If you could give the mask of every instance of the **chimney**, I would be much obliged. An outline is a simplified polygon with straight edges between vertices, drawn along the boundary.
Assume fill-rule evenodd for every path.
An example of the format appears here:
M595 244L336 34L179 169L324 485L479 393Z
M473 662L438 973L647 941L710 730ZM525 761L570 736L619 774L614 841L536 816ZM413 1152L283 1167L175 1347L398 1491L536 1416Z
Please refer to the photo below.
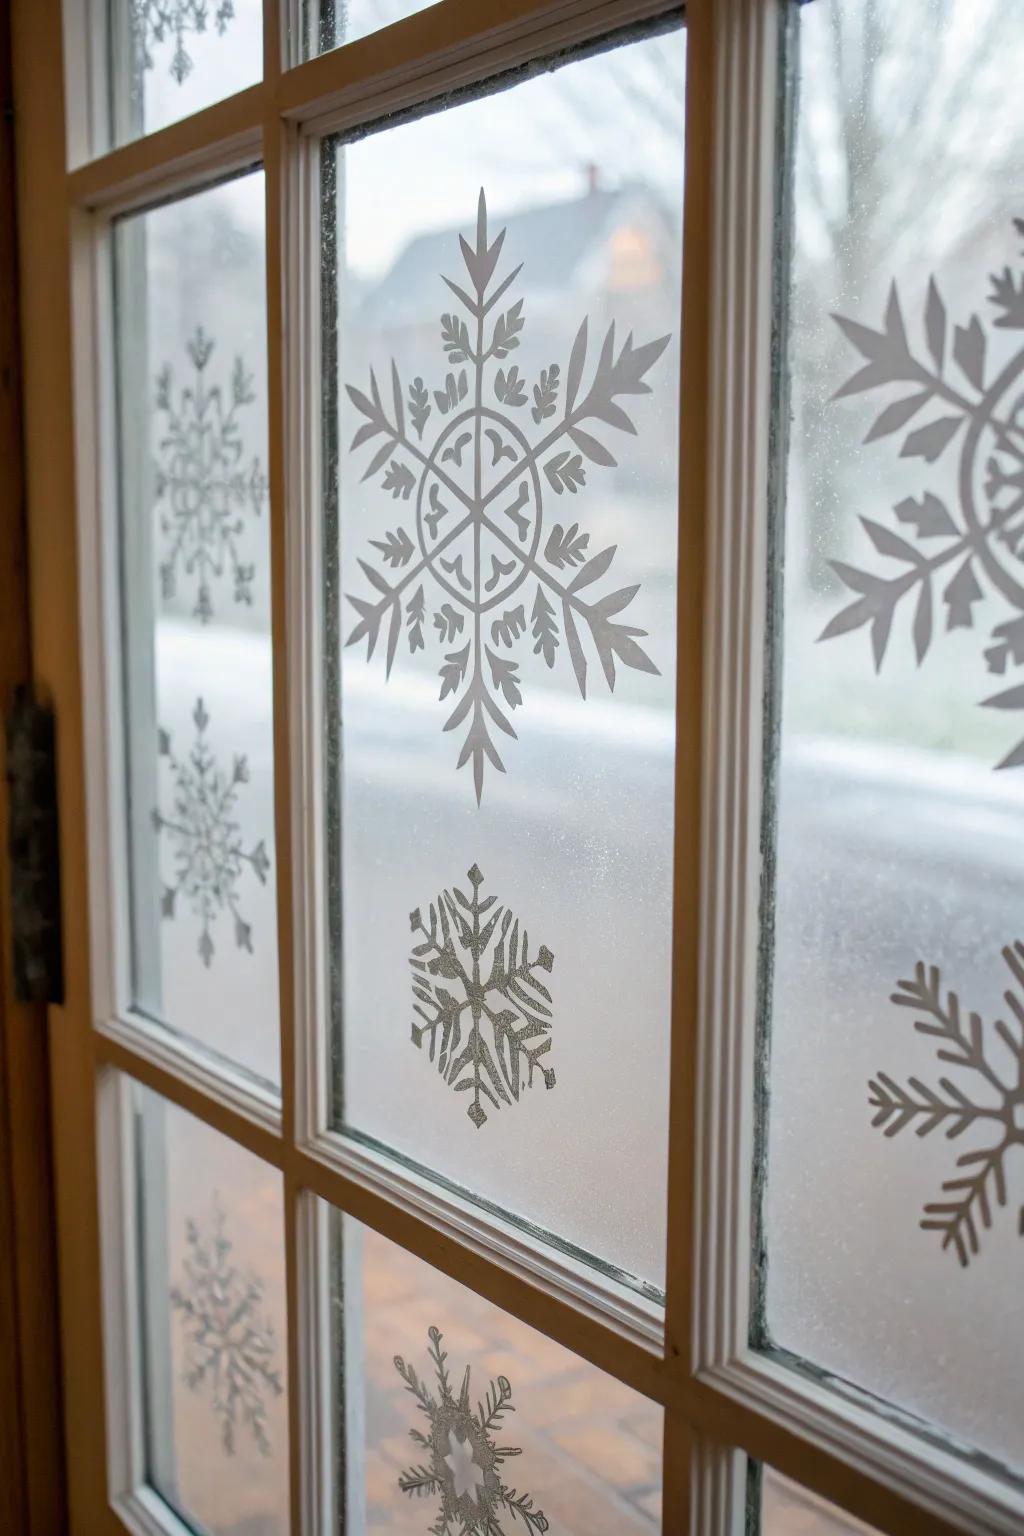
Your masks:
M585 171L588 195L593 195L598 191L600 178L598 166L594 161L586 162Z

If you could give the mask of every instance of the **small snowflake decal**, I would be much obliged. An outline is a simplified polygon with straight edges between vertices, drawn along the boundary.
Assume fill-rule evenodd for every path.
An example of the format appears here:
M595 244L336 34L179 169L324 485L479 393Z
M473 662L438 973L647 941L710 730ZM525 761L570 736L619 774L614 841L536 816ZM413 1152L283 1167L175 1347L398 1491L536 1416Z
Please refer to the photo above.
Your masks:
M429 1422L429 1433L410 1430L411 1438L428 1453L428 1460L400 1474L399 1488L411 1497L440 1497L440 1506L429 1536L505 1536L500 1516L506 1511L515 1526L521 1521L527 1532L542 1533L548 1531L550 1523L528 1494L519 1494L501 1481L501 1465L509 1458L523 1454L519 1448L495 1445L493 1436L505 1413L513 1411L511 1383L503 1375L490 1383L484 1402L478 1402L475 1413L470 1406L470 1368L467 1364L458 1399L453 1394L440 1330L432 1326L428 1331L430 1356L440 1396L435 1397L413 1367L396 1355L394 1365Z
M193 62L185 46L184 38L189 33L205 33L209 16L209 0L130 0L130 16L138 56L144 70L154 67L153 47L161 44L169 37L174 37L175 47L170 63L170 75L181 85L193 68ZM219 35L223 35L229 22L235 15L233 0L220 0L214 15L214 22Z
M179 895L183 893L202 926L197 950L207 968L213 959L214 946L210 930L220 911L229 910L234 918L236 946L252 953L252 929L241 917L237 903L237 886L246 865L263 885L271 864L262 839L249 852L244 851L234 813L239 787L248 782L247 759L236 755L230 773L220 767L207 744L206 733L210 718L200 697L192 714L197 739L185 761L179 760L172 750L170 734L159 732L159 754L168 760L173 786L172 813L168 816L154 809L153 822L158 833L165 832L175 847L175 883L163 886L162 915L173 920Z
M429 907L427 923L418 908L410 916L411 931L421 939L411 951L413 1010L421 1022L412 1024L412 1042L421 1049L425 1043L441 1077L456 1092L473 1093L467 1113L479 1130L488 1118L482 1099L497 1109L519 1099L522 1088L531 1086L537 1069L547 1090L555 1086L555 1071L541 1062L551 1047L552 997L538 973L552 971L555 955L543 944L531 959L527 932L509 908L495 905L495 897L479 898L484 876L475 864L467 873L473 891L469 897L458 888L443 891Z
M266 1395L278 1396L284 1391L280 1373L273 1364L275 1345L272 1323L261 1315L263 1284L255 1275L244 1275L231 1261L232 1244L225 1234L225 1214L215 1195L210 1225L206 1231L190 1218L185 1225L188 1254L183 1263L184 1281L169 1292L172 1309L182 1316L186 1345L185 1383L192 1392L208 1391L221 1426L222 1444L226 1455L234 1455L237 1427L247 1427L261 1455L269 1455L271 1448L267 1427Z
M259 514L267 498L267 483L257 458L245 463L237 412L255 400L251 379L239 356L235 360L226 404L221 385L208 383L207 371L215 345L199 327L185 348L193 367L193 379L174 397L171 367L165 364L157 379L156 408L166 419L155 480L161 527L167 546L159 568L163 599L175 596L179 573L196 581L195 617L205 624L213 617L211 583L230 571L234 602L251 605L254 565L240 560L238 542L252 516Z
M998 1019L988 1032L976 1012L963 1019L957 994L950 991L943 997L939 968L917 963L913 980L901 980L891 1001L920 1013L914 1029L937 1040L937 1059L969 1074L973 1092L965 1092L950 1076L940 1078L936 1090L913 1077L904 1088L882 1071L870 1082L870 1103L876 1112L872 1122L891 1137L912 1125L922 1138L941 1128L951 1141L967 1132L988 1131L985 1146L973 1146L957 1159L958 1174L941 1185L948 1199L926 1205L920 1227L942 1233L942 1249L952 1248L964 1268L979 1251L979 1228L991 1228L993 1199L998 1207L1007 1206L1007 1165L1011 1148L1017 1147L1024 1156L1024 944L1017 942L1001 952L1015 984L1003 994L1014 1026ZM1024 1236L1024 1204L1019 1211L1019 1230Z
M582 320L563 375L557 362L542 370L530 393L517 365L505 366L524 326L522 299L495 311L520 272L519 266L494 283L506 231L489 238L485 196L480 190L475 245L459 237L469 288L443 277L468 320L457 311L441 315L441 338L447 369L442 388L431 389L417 376L405 392L395 361L390 368L391 401L386 405L372 369L368 393L348 384L347 393L364 420L353 437L351 450L378 440L362 479L381 476L380 485L409 521L370 541L378 555L358 562L369 585L365 594L347 594L359 618L345 644L365 643L369 660L383 634L389 676L404 632L410 654L434 645L442 654L440 698L453 704L443 728L463 736L456 767L472 764L477 802L481 800L486 762L504 772L493 731L517 737L508 715L523 702L517 648L527 646L552 669L564 644L581 696L586 697L588 663L582 636L588 634L610 690L615 687L616 663L650 674L659 670L637 641L646 631L616 619L639 591L635 584L594 597L590 590L613 564L615 545L592 553L589 534L575 521L548 523L543 498L574 499L586 485L589 466L614 467L615 457L583 423L635 434L635 425L620 402L623 397L651 393L645 377L668 344L668 335L636 347L631 334L618 348L612 323L587 386L588 325ZM438 430L420 446L435 407ZM532 399L528 421L514 419ZM428 593L433 622L427 628Z
M912 640L919 665L932 645L936 612L935 587L939 587L947 631L975 626L974 606L989 592L1008 606L1011 616L995 625L985 655L988 671L1001 677L1009 666L1024 666L1024 472L1024 345L995 373L988 358L987 331L975 313L966 325L951 326L935 280L931 277L922 319L926 357L912 347L893 283L881 331L839 316L837 322L864 362L838 392L839 397L893 385L912 391L886 405L866 436L867 443L903 430L919 412L941 411L905 435L899 456L936 464L954 444L960 457L956 469L957 500L951 504L925 485L919 498L908 496L892 508L901 532L864 517L860 521L877 554L903 568L892 574L878 574L834 560L831 567L856 597L825 627L823 640L869 625L875 667L881 668L897 608L913 597ZM991 275L990 305L994 308L993 330L1024 331L1024 270L1017 276L1008 268ZM1024 710L1024 684L1019 683L983 701L985 706L1002 710ZM1009 751L998 767L1024 766L1023 740ZM1024 236L1024 219L1016 219L1016 230Z

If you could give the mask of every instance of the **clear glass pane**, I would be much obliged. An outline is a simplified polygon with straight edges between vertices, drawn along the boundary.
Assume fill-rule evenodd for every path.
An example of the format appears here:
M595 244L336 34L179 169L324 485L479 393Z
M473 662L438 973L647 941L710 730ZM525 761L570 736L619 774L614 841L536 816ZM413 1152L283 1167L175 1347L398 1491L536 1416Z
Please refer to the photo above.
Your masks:
M1024 305L1018 168L1024 143L1024 36L1006 5L945 0L822 0L799 11L794 243L787 368L793 391L784 542L784 628L777 814L767 1204L766 1338L942 1426L1006 1463L1023 1466L1024 1289L1020 1283L1024 1195L1024 953L1018 944L1024 881L1023 664L1024 660Z
M109 61L111 128L115 144L159 129L260 81L263 72L262 0L109 0Z
M438 4L440 0L303 0L303 49L306 57L325 52L354 41L400 20Z
M329 1236L337 1440L346 1437L348 1478L338 1492L334 1528L374 1535L447 1529L486 1530L496 1536L557 1532L569 1536L639 1536L660 1531L663 1410L359 1223L320 1205Z
M118 223L116 247L124 678L130 839L133 997L138 1010L275 1086L279 1080L277 942L275 900L271 647L266 438L264 179L261 171Z
M132 1089L140 1170L139 1233L144 1339L147 1462L150 1483L194 1528L212 1536L285 1536L289 1528L286 1366L286 1307L282 1185L279 1173L187 1113L138 1085Z
M328 171L325 290L336 296L337 328L326 327L327 463L340 463L327 510L327 698L342 700L329 748L336 767L329 850L335 962L336 1120L657 1288L663 1281L670 973L684 32L676 29L571 64L508 90L339 147ZM580 1188L600 1186L600 1200L579 1200ZM381 200L380 186L402 187L402 196Z
M755 1499L754 1512L759 1521L751 1528L762 1536L875 1536L874 1529L855 1519L810 1490L792 1482L769 1466L762 1466L752 1485Z

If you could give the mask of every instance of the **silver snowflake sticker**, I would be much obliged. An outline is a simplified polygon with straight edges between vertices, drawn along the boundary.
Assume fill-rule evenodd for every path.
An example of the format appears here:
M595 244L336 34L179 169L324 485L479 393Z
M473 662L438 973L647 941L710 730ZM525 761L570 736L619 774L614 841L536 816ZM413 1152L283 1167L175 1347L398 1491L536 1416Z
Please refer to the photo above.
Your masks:
M175 596L179 574L196 582L195 617L205 624L213 617L212 584L228 573L232 581L234 602L251 605L254 565L241 559L238 543L252 517L260 513L267 499L267 482L256 457L244 462L244 448L239 425L239 410L255 400L251 376L236 356L226 396L220 383L209 383L207 370L216 345L200 327L185 346L194 373L175 397L171 366L167 363L157 377L156 408L166 418L156 473L156 491L165 551L159 568L163 599Z
M955 1175L941 1185L945 1199L925 1206L921 1227L941 1233L943 1249L952 1249L964 1268L979 1251L979 1230L991 1227L993 1206L1007 1206L1007 1165L1012 1148L1024 1155L1024 944L1016 942L1002 951L1014 985L1003 994L1013 1025L999 1019L988 1031L976 1012L964 1019L956 992L943 993L939 969L917 962L914 978L900 981L891 1001L916 1012L915 1029L936 1041L938 1060L969 1075L967 1092L950 1075L940 1078L936 1089L913 1077L903 1087L882 1071L871 1081L869 1102L876 1111L872 1123L891 1137L912 1126L922 1138L941 1128L950 1141L970 1132L969 1142L983 1141L958 1156ZM1024 1236L1024 1203L1018 1217L1019 1232Z
M427 1453L425 1460L400 1474L399 1489L411 1497L437 1497L440 1501L435 1523L429 1527L430 1536L504 1536L503 1512L517 1528L520 1521L528 1532L547 1532L550 1524L541 1510L534 1507L532 1496L518 1493L502 1481L503 1462L522 1453L519 1448L495 1445L494 1437L505 1414L513 1411L511 1383L503 1375L490 1383L485 1400L472 1409L470 1402L470 1368L467 1364L458 1398L453 1392L440 1330L430 1327L428 1351L437 1385L436 1397L412 1366L396 1355L394 1365L428 1421L428 1433L412 1428L410 1438Z
M170 74L180 86L194 67L185 45L185 38L188 33L200 34L206 31L209 15L209 0L130 0L130 17L138 57L144 70L154 67L153 48L173 37L175 46L170 63ZM223 35L229 22L235 15L233 0L220 0L213 17L218 34Z
M488 1118L483 1101L495 1108L517 1102L538 1071L546 1089L555 1087L555 1071L542 1061L551 1049L552 998L539 973L551 973L554 954L543 944L531 958L528 934L510 908L497 905L494 895L481 899L482 873L475 864L469 869L470 895L455 887L443 890L429 907L426 921L418 908L409 915L412 932L419 940L411 951L413 1006L412 1042L421 1049L425 1046L441 1077L455 1091L473 1095L466 1113L479 1130Z
M370 542L377 554L359 563L368 585L364 594L347 594L359 617L345 644L365 643L368 660L384 635L386 675L390 674L403 634L411 655L431 644L440 650L440 699L454 703L443 728L463 736L457 767L472 763L477 802L481 799L486 763L504 772L494 733L517 736L508 715L523 702L517 650L527 645L553 669L564 644L581 696L586 696L588 662L582 636L589 635L610 690L616 681L616 663L657 675L658 669L637 641L647 632L617 618L639 591L635 584L595 596L589 590L610 570L616 546L593 552L579 522L549 522L543 498L575 499L586 486L589 466L612 467L617 462L607 445L587 429L597 424L635 435L635 424L620 402L623 397L651 393L645 377L669 342L668 335L636 347L631 334L618 347L612 323L587 382L588 325L580 324L564 373L557 362L542 370L531 388L516 365L505 365L524 327L523 300L498 308L522 268L495 279L506 231L489 236L485 195L480 191L475 242L459 237L469 287L443 277L460 307L441 316L441 340L448 368L441 388L431 389L417 376L405 391L396 362L390 364L390 399L386 404L372 369L367 392L348 384L348 395L365 420L352 438L352 451L376 442L363 480L380 476L380 486L409 517ZM426 432L435 409L436 429Z
M187 1256L183 1263L184 1279L169 1292L172 1309L182 1317L186 1347L185 1384L194 1393L208 1392L220 1424L224 1453L234 1455L238 1427L247 1428L262 1456L269 1455L271 1448L267 1425L267 1395L278 1396L284 1391L280 1373L273 1363L275 1340L272 1322L262 1314L264 1285L254 1274L243 1274L231 1260L232 1244L226 1235L226 1220L222 1206L215 1195L209 1226L203 1229L191 1218L186 1223Z
M215 952L211 929L220 911L231 911L237 947L252 953L252 929L239 912L237 888L246 865L264 885L271 864L262 839L250 851L244 851L234 814L239 788L248 782L247 759L236 754L229 772L219 765L207 743L206 734L210 718L200 697L192 713L197 736L186 760L175 756L169 732L159 731L159 752L168 762L172 783L172 804L168 816L155 808L152 819L157 832L166 834L174 847L175 871L173 883L163 885L162 916L174 919L179 895L184 895L201 926L197 950L208 968Z
M939 588L947 630L974 627L974 605L990 592L1009 608L1010 616L995 625L984 653L989 672L1002 676L1009 666L1024 666L1024 480L1024 345L995 371L989 360L989 338L977 313L964 325L951 325L935 280L930 278L923 316L924 349L911 345L895 283L892 287L882 327L878 332L847 317L835 319L864 362L838 392L838 397L896 385L900 395L884 408L866 435L867 443L901 431L922 413L931 417L905 434L899 455L933 465L955 450L957 498L952 502L925 485L919 498L907 497L892 508L901 532L868 518L859 519L877 554L896 566L880 574L834 560L831 567L856 597L827 624L822 640L868 625L876 668L883 664L896 611L906 603L913 608L912 640L919 665L932 645L935 626L935 589ZM1016 274L1008 267L991 275L992 328L1024 332L1024 268ZM1024 682L984 699L987 708L1024 711ZM998 767L1024 766L1023 740L1008 752ZM1017 219L1016 230L1024 236L1024 219Z

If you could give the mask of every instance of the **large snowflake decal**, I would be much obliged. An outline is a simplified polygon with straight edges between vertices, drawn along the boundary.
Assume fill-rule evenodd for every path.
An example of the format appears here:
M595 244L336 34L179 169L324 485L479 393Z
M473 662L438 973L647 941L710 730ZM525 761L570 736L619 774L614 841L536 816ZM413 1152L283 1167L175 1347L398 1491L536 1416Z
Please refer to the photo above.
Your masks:
M161 45L169 36L174 39L174 49L170 62L170 75L181 85L193 68L193 62L185 46L185 35L205 33L209 17L209 0L131 0L130 17L138 56L144 70L154 67L153 47ZM222 35L235 13L233 0L220 0L213 18L218 34Z
M191 1218L186 1222L187 1257L183 1260L184 1281L170 1290L171 1306L183 1318L186 1344L185 1383L192 1392L208 1391L220 1424L224 1453L234 1455L236 1430L241 1426L248 1428L260 1453L267 1456L271 1448L267 1425L266 1393L279 1396L283 1389L280 1373L273 1363L275 1344L272 1322L262 1316L263 1284L255 1275L242 1273L231 1260L232 1244L225 1232L226 1221L222 1206L215 1195L209 1227L204 1230Z
M458 768L472 762L477 801L482 796L485 762L504 772L492 730L516 738L508 713L523 702L516 646L529 645L553 669L563 640L581 693L585 698L588 664L580 631L589 634L610 689L614 687L617 662L651 674L659 671L637 641L646 631L616 620L639 590L634 584L593 598L588 589L608 572L616 546L590 554L590 535L576 523L545 525L543 496L575 497L587 482L587 462L610 468L617 460L583 425L598 422L631 434L637 429L619 399L651 392L644 378L668 343L668 335L636 347L631 334L618 349L612 323L587 388L588 324L584 318L573 344L564 377L557 362L542 370L533 386L530 437L513 418L532 396L517 366L500 366L517 347L524 324L522 299L496 313L521 267L494 282L506 231L489 239L485 195L480 191L475 245L459 237L470 289L444 278L468 319L457 311L441 316L441 339L449 367L443 387L430 391L418 376L405 394L395 361L390 362L391 402L386 406L372 369L368 393L348 384L348 394L365 421L353 436L352 450L379 438L363 480L382 474L381 485L400 504L409 504L414 532L400 525L372 541L375 563L359 562L371 590L348 598L360 617L345 643L366 642L368 660L384 632L389 676L404 631L410 654L435 643L442 651L440 698L455 700L443 729L464 731ZM444 422L425 447L420 447L434 406ZM427 592L436 638L427 629Z
M470 1368L467 1364L458 1398L452 1392L440 1330L435 1327L428 1329L430 1358L436 1378L439 1396L435 1397L413 1367L397 1355L393 1363L430 1424L428 1433L410 1429L410 1437L428 1453L428 1460L401 1473L398 1487L411 1497L440 1496L440 1506L429 1536L505 1536L500 1517L506 1511L514 1523L521 1521L528 1532L547 1532L550 1524L541 1510L534 1508L533 1498L505 1485L500 1478L502 1465L508 1458L522 1454L519 1448L495 1445L493 1437L505 1413L513 1411L511 1383L503 1375L490 1383L484 1402L478 1402L475 1413L470 1405Z
M551 994L537 973L552 971L555 955L543 944L531 959L528 934L509 908L495 905L496 897L479 898L484 877L475 863L468 872L472 896L455 887L444 891L430 904L427 924L418 908L410 916L411 931L421 938L411 951L413 1010L421 1022L412 1023L412 1039L417 1048L426 1045L442 1079L457 1092L473 1093L467 1113L479 1130L488 1118L482 1099L497 1109L519 1099L522 1088L531 1086L537 1069L547 1090L555 1086L555 1071L541 1062L551 1047Z
M267 482L256 457L245 463L237 412L255 400L251 378L239 356L235 360L226 401L220 384L209 384L206 371L216 344L199 327L185 346L194 374L175 401L170 363L164 366L157 378L156 408L166 418L156 475L156 491L166 549L160 565L161 595L167 600L175 595L179 570L198 584L194 615L206 624L213 616L211 583L230 571L235 602L252 605L253 564L241 560L238 542L251 516L259 514L267 498Z
M165 918L175 918L178 895L183 893L202 926L197 949L206 967L210 965L215 949L210 931L219 912L229 910L233 917L236 945L252 953L252 929L239 913L237 887L246 865L264 885L271 864L262 839L248 852L242 848L239 825L234 816L239 786L249 782L246 756L235 755L230 773L221 768L205 740L210 718L200 697L192 713L197 737L185 761L174 755L169 732L159 731L159 753L168 760L173 786L172 811L166 816L156 808L152 819L157 832L166 832L174 845L175 873L173 884L164 884L161 912Z
M974 627L974 605L989 591L1006 602L1013 616L995 625L985 656L989 671L1002 676L1008 665L1024 666L1024 393L1020 392L1024 345L994 373L987 360L987 334L977 315L952 328L951 369L946 366L950 328L944 301L931 277L922 320L927 359L912 347L905 326L896 286L892 286L882 328L878 332L845 317L836 321L865 362L837 393L839 397L894 384L911 390L885 407L868 432L867 442L901 431L918 413L936 407L943 413L906 433L899 455L935 465L954 444L958 448L957 499L952 505L930 488L893 506L896 520L914 540L866 517L860 520L877 553L904 568L894 574L877 574L833 560L833 569L857 597L825 627L823 640L869 624L876 669L882 665L897 607L913 597L912 635L918 664L924 660L933 640L936 584L941 588L947 630ZM1024 331L1024 270L1015 276L1008 267L991 275L995 329ZM1024 684L1018 684L983 701L986 706L1006 710L1024 709ZM1023 740L1003 758L1000 767L1024 766ZM1024 236L1024 218L1014 226Z
M990 1132L982 1146L974 1145L957 1158L957 1174L941 1186L947 1198L925 1206L921 1227L941 1233L943 1249L952 1248L964 1268L979 1250L979 1228L991 1227L993 1199L1000 1208L1007 1204L1007 1167L1012 1147L1018 1149L1018 1159L1024 1158L1024 944L1016 942L1001 952L1015 984L1003 994L1015 1026L1000 1019L987 1031L978 1013L970 1013L965 1022L956 992L942 993L939 968L917 963L913 980L900 980L891 1001L918 1013L914 1028L937 1041L937 1059L972 1075L973 1097L946 1075L934 1089L913 1076L904 1088L882 1071L870 1082L870 1103L876 1111L872 1122L892 1137L912 1125L920 1137L941 1128L950 1140L969 1132ZM1020 1206L1019 1229L1024 1236L1024 1205Z

